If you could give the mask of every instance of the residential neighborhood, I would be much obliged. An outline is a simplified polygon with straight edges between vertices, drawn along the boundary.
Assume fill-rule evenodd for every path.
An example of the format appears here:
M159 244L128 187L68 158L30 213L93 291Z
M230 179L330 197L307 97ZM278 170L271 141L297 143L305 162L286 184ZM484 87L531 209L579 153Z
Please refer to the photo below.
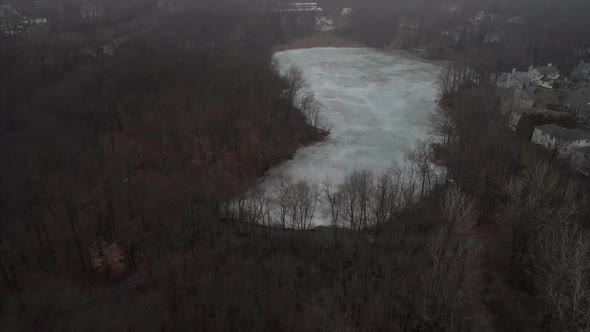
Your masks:
M47 26L48 20L46 17L36 15L32 16L27 16L23 15L14 7L8 4L0 4L0 33L11 35L16 35L44 28Z
M519 71L514 67L511 72L504 72L499 74L496 79L496 85L502 112L508 115L508 125L513 131L518 129L520 121L524 115L538 115L543 116L547 119L553 119L561 117L570 117L579 123L579 129L567 129L554 124L548 124L535 127L531 138L531 142L554 152L556 157L560 159L570 159L572 168L583 174L590 176L588 169L588 157L590 142L590 117L590 88L585 80L588 75L588 64L580 62L569 77L563 76L557 68L550 63L545 66L529 66L528 71Z
M577 129L568 129L552 124L546 125L535 127L531 142L540 145L549 150L555 153L556 157L560 159L570 159L573 167L584 175L588 175L590 156L590 131L586 131Z

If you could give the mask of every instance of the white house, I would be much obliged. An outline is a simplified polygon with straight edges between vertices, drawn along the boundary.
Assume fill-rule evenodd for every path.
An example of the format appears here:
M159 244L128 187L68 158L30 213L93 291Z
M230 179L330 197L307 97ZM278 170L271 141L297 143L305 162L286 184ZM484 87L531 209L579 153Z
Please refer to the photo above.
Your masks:
M294 2L290 3L283 3L279 4L278 8L275 9L275 11L280 12L323 12L323 9L315 2Z
M559 158L564 158L571 157L577 147L578 148L590 147L590 132L577 129L566 129L554 124L549 124L535 127L531 141L535 144L541 145L550 150L556 151Z
M544 67L530 67L529 72L529 77L531 82L537 85L542 87L551 89L554 83L560 76L559 70L550 63Z
M352 8L348 7L344 7L346 8L343 8L340 14L342 16L346 16L351 15L353 11Z
M320 32L327 32L334 31L335 29L334 19L332 17L326 16L322 16L317 18L316 19L316 25L314 30Z

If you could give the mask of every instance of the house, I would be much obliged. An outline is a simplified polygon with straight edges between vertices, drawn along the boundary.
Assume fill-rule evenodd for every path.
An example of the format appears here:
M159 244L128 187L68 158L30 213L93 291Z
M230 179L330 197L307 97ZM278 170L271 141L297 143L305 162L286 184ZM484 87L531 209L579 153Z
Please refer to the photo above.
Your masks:
M560 73L558 69L550 63L544 67L530 67L529 72L529 78L532 83L545 88L552 89L556 80L560 78Z
M463 9L462 5L458 4L448 4L441 6L441 10L448 13L453 14L457 14L461 13Z
M351 15L353 11L352 8L346 7L347 8L343 8L340 14L342 16L347 16Z
M324 10L315 2L293 2L291 3L282 3L274 10L277 12L287 13L288 12L321 12Z
M569 112L573 114L582 122L586 123L590 122L590 88L582 88L578 89L569 95L566 101L566 107Z
M515 90L514 103L514 107L517 108L532 109L534 106L536 99L534 94L532 94L527 90L526 90L518 88Z
M517 88L514 93L514 102L510 114L510 126L514 131L518 125L523 114L531 114L539 111L535 108L535 95L529 91Z
M555 150L559 158L566 158L571 157L575 149L580 148L590 147L590 132L577 129L568 129L552 124L548 124L536 127L535 127L531 141L535 144L541 145L550 150Z
M21 16L19 12L15 8L10 5L0 5L0 31L4 33L11 34L16 34L20 25Z
M509 125L511 129L515 130L523 114L529 114L538 112L535 106L535 95L528 91L514 86L508 88L499 87L498 91L501 103L501 112L505 114L509 114Z
M578 171L586 176L590 176L590 147L582 147L580 148L575 148L572 154L571 159L571 165Z
M572 74L572 78L582 81L590 81L590 63L586 63L583 61L579 61L581 62L577 65L576 65Z
M283 32L287 34L301 34L310 33L317 29L318 21L318 17L322 16L323 9L314 2L293 2L289 3L280 3L273 10L279 21Z
M514 107L514 90L517 88L513 87L508 88L502 87L498 87L497 90L498 95L500 100L501 110L502 113L507 114L511 112Z
M523 89L529 86L530 82L530 79L527 72L520 72L515 70L517 69L513 67L512 72L508 73L507 72L501 73L497 79L496 84L498 87L509 88L513 86L519 88Z
M334 20L332 17L326 16L321 16L316 19L316 25L314 30L320 32L327 32L334 31L335 29L335 25Z
M47 18L24 18L20 21L24 24L26 24L31 26L35 26L46 25L48 22Z
M504 113L509 113L515 109L530 109L534 108L536 99L535 95L529 91L516 86L511 86L507 88L505 87L498 87L497 91L500 98L501 104L501 111Z
M341 9L340 15L335 18L335 23L334 21L335 29L340 29L347 26L351 17L353 13L353 9L349 7L346 7Z
M104 6L90 3L87 3L80 6L80 12L81 16L84 21L92 21L103 18L105 14Z

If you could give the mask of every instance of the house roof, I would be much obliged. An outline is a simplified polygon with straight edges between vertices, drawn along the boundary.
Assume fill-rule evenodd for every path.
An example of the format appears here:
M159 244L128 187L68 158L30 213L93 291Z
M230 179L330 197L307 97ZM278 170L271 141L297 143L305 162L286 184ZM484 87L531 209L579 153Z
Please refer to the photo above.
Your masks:
M322 8L320 8L316 2L295 2L291 3L280 3L274 11L281 12L323 12Z
M511 85L517 86L521 88L527 85L530 81L529 76L528 78L528 73L524 72L518 72L512 73L505 72L501 73L496 84L505 86L505 84L509 77L511 77Z
M559 75L560 73L558 69L554 66L545 66L543 67L538 67L534 68L542 75L545 76L553 74L555 74Z
M537 129L556 137L561 140L571 141L583 139L590 139L590 132L577 129L567 129L554 124L549 124L535 127Z

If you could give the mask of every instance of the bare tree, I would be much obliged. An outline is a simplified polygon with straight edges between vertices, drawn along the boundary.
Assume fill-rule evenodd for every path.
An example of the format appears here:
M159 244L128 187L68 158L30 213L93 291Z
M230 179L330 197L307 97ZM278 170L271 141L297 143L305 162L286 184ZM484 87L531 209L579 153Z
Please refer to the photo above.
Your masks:
M279 185L273 197L273 202L276 212L278 215L278 221L282 228L285 229L288 227L287 220L288 211L289 207L290 183L290 179L282 175L279 180Z
M512 179L508 188L509 201L504 210L504 218L511 225L512 235L512 247L511 258L512 262L523 260L533 239L546 227L552 224L563 224L572 216L579 212L583 205L583 200L577 199L577 188L572 182L565 186L561 184L559 171L544 163L535 165L529 173L527 178L519 179Z
M287 85L283 93L287 105L296 105L296 100L298 95L304 90L306 86L302 70L295 66L292 66L286 71L285 76Z
M480 255L476 242L466 236L465 232L474 225L477 214L475 207L475 199L463 193L456 185L448 189L441 203L441 211L443 219L443 223L437 233L430 242L430 255L432 268L426 278L426 294L423 317L426 324L435 329L445 329L454 330L459 329L458 323L461 310L464 306L469 304L469 300L476 278L476 271Z
M325 199L327 203L327 212L333 232L335 243L338 239L338 233L339 229L342 225L342 216L341 212L342 208L342 195L340 192L336 191L332 182L330 179L326 179L323 183L323 191Z
M367 227L369 203L369 198L373 177L372 173L366 170L355 170L345 178L344 182L339 186L339 190L342 196L343 219L352 231L359 231Z
M308 124L313 127L320 128L321 126L319 114L321 109L321 104L316 99L312 91L308 91L303 92L298 105L297 105L305 117Z
M370 216L368 226L375 231L377 237L387 222L391 220L393 210L392 206L395 202L395 198L394 185L391 177L389 173L384 173L377 177L374 184L371 189L369 204Z
M223 208L225 217L230 220L238 223L247 227L250 227L260 225L267 225L271 223L270 216L270 201L262 189L258 188L249 193L229 201L224 204Z
M319 190L316 185L314 185L302 180L290 185L288 188L288 216L290 220L291 227L297 229L311 229L313 218L315 214L315 210L319 200Z
M481 83L477 74L471 67L457 62L452 62L447 65L440 74L438 79L439 97L444 98L454 96L464 89L471 88L476 86Z
M432 179L434 174L434 170L431 162L433 154L432 149L432 143L427 140L417 142L415 148L409 151L406 156L407 160L418 174L421 182L421 186L420 197L423 198L427 196L432 186Z
M463 193L458 186L451 186L446 192L441 205L441 209L442 215L445 221L445 226L447 233L458 229L461 231L465 230L473 226L478 216L476 209L475 199Z
M430 121L434 136L435 135L440 137L442 146L447 146L452 143L455 135L455 125L447 110L439 108L430 116Z
M542 283L542 294L546 307L546 311L551 320L552 327L556 330L567 331L581 331L590 329L590 247L589 234L577 225L561 225L557 227L548 228L540 235L536 244L535 265L540 273Z

